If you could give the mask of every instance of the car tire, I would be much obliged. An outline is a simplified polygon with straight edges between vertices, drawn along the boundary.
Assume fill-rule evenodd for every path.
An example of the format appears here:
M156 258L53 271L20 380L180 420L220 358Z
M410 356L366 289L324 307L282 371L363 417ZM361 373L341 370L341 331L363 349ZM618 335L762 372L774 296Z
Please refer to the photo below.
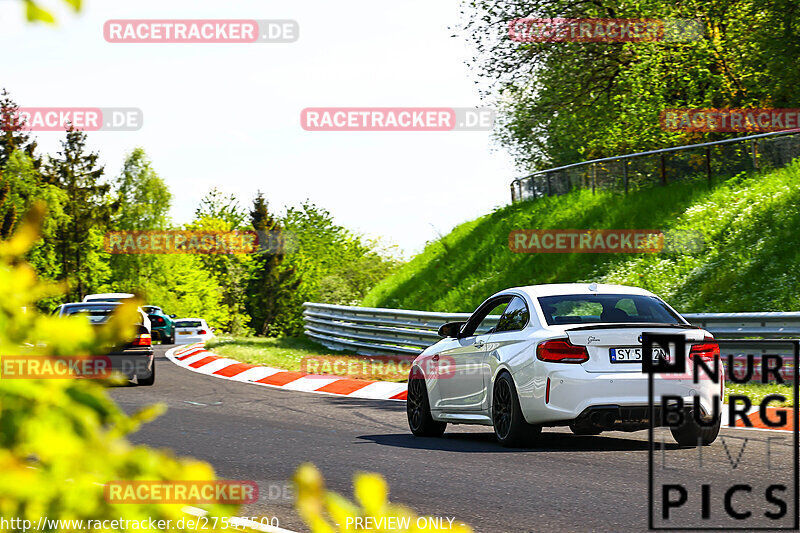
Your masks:
M713 443L716 439L719 433L721 425L721 415L718 414L714 426L705 426L699 425L692 414L688 411L684 413L684 423L677 427L670 428L673 437L680 446L695 447L699 444L703 446L707 446Z
M525 420L520 407L515 385L511 376L507 372L503 372L496 378L493 391L492 406L492 420L497 441L504 447L517 447L532 442L541 434L542 427L528 424Z
M425 380L421 374L412 374L409 380L407 398L407 415L409 426L412 434L418 437L439 437L443 435L447 425L446 423L437 421L432 418Z
M167 341L168 342L166 343L171 345L175 343L175 339L174 334L172 336L168 337Z
M148 378L141 378L137 375L137 384L140 386L151 386L155 383L156 369L155 363L153 360L152 372Z

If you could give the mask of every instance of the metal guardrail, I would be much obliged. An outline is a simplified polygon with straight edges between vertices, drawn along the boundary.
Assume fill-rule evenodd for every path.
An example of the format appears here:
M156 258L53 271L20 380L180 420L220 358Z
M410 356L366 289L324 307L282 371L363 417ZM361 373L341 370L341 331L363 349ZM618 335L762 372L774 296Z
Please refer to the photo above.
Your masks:
M733 175L737 173L778 168L788 165L793 159L800 156L800 128L661 149L591 160L539 171L514 180L510 183L512 203L541 197L565 194L575 188L620 190L627 194L629 190L658 184L665 185L670 182L688 180L706 180L710 185L715 175Z
M467 320L469 313L440 313L395 309L355 307L305 302L304 307L305 331L307 336L333 350L346 350L368 355L415 355L440 339L437 333L438 327L447 322ZM764 312L760 313L704 313L683 315L688 321L709 331L718 339L740 339L747 337L766 339L800 338L800 312ZM734 344L726 343L724 353L750 354L766 354L763 344L743 340Z

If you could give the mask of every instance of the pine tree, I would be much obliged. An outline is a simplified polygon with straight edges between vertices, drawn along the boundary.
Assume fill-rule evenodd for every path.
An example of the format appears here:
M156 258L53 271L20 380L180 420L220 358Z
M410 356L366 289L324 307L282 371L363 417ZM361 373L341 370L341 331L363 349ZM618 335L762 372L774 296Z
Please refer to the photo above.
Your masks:
M62 151L58 152L58 157L49 160L46 172L52 181L66 193L67 199L64 210L68 220L58 230L58 247L67 280L70 284L70 298L80 300L88 289L98 286L103 280L108 268L106 262L102 261L102 237L109 224L112 213L112 204L109 197L109 185L100 181L105 169L97 164L98 154L86 152L86 134L71 127L66 131L66 140L62 142Z
M21 121L18 113L20 108L11 98L7 90L3 89L0 93L0 169L3 168L15 150L23 150L34 163L34 168L39 169L42 161L36 154L37 144Z
M260 190L253 202L253 208L250 214L252 226L258 232L260 242L265 245L256 255L252 263L248 285L248 295L246 307L251 319L251 326L259 335L270 335L272 324L279 313L286 294L296 288L300 281L297 277L294 269L283 263L285 252L285 238L281 224L269 211L268 204Z

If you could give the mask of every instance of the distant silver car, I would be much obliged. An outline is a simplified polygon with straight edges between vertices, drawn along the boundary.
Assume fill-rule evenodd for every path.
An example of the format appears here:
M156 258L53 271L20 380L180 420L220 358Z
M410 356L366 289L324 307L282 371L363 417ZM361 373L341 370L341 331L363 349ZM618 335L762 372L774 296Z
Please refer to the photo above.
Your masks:
M423 351L413 362L409 377L407 412L410 429L417 437L442 435L448 423L493 425L498 442L511 447L540 432L543 426L568 425L575 434L595 435L605 430L635 431L649 427L648 375L642 372L642 332L685 335L687 361L698 356L710 366L719 358L719 347L709 332L693 326L661 299L644 289L615 285L583 284L555 284L513 288L497 293L482 303L466 322L445 323L438 332L445 338ZM683 426L671 428L675 440L683 445L711 444L720 430L720 393L724 384L707 380L671 379L666 375L654 374L656 403L665 394L680 396L690 409L695 395L699 397L701 425L688 415ZM676 355L654 347L654 356L669 359Z

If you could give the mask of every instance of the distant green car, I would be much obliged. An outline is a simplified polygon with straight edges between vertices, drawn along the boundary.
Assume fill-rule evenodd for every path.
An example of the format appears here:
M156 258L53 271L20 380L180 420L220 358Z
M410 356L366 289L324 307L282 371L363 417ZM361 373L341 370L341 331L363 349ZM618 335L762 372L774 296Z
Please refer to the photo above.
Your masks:
M160 307L154 306L142 306L142 309L147 313L151 323L151 333L153 340L159 340L164 344L174 344L175 340L175 327L173 318L176 318L176 314L168 315L163 312Z

